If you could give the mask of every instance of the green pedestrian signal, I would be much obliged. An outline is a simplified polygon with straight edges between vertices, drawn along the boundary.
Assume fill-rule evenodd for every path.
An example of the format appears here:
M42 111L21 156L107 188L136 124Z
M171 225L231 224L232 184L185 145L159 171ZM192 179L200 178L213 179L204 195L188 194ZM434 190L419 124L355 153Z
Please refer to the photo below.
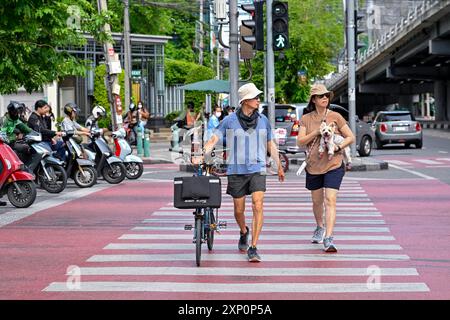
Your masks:
M274 1L272 5L272 23L273 45L273 50L278 51L283 50L289 48L288 22L289 21L288 14L288 3L280 1Z

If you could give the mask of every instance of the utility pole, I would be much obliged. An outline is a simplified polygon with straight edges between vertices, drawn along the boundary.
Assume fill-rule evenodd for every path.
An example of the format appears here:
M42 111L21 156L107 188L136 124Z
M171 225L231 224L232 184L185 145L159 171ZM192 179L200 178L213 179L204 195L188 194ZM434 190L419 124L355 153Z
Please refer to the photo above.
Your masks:
M266 8L267 30L267 38L266 45L267 45L266 52L266 65L267 75L266 73L267 81L267 92L268 96L266 98L268 106L268 112L270 124L273 130L275 127L275 84L274 63L274 59L272 25L272 8L273 0L267 0L266 2L267 10Z
M129 0L124 0L124 54L125 84L124 82L125 88L125 107L130 104L131 100L130 87L131 87L130 83L131 73L131 50L130 35L129 12Z
M200 0L200 9L199 18L200 24L199 29L199 64L202 65L203 65L203 52L204 48L203 43L203 0Z
M356 60L355 37L355 32L356 28L355 21L355 0L347 0L346 12L347 20L347 42L348 64L348 92L349 114L349 122L351 131L355 134L356 132L356 123L355 119L356 113ZM356 157L356 143L354 142L351 146L351 153L352 157Z
M238 28L238 21L237 0L229 0L229 10L230 14L229 18L230 22L229 41L230 45L229 62L229 70L230 92L230 98L229 102L230 106L234 107L238 107L238 101L239 103L238 94L239 65L238 48L239 41Z
M122 127L122 108L120 96L120 86L118 76L121 72L120 60L114 50L113 44L106 40L103 45L106 62L107 73L105 77L105 84L108 91L108 101L109 99L111 113L113 130L116 130ZM107 4L106 0L97 0L99 14L100 13L107 11ZM111 30L110 25L106 23L103 27L103 31L111 38Z

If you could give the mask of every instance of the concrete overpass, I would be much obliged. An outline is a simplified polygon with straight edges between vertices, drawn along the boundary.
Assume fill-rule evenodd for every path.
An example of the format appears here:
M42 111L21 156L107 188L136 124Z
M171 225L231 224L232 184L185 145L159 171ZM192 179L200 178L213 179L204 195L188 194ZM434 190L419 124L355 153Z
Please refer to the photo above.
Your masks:
M450 0L428 0L420 3L386 33L376 40L364 51L358 51L357 80L357 114L361 116L370 112L384 109L386 105L398 103L402 107L413 108L413 97L420 94L429 93L434 96L435 108L435 120L440 121L450 121ZM340 73L334 75L326 83L327 87L335 92L335 102L346 105L347 101L347 68Z

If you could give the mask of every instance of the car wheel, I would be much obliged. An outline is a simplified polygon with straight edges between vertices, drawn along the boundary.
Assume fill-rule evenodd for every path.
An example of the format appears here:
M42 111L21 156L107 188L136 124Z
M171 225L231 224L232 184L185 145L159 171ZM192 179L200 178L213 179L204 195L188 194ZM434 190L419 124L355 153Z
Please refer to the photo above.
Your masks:
M408 148L412 147L411 146L411 143L405 143L405 147Z
M361 141L360 143L358 152L361 157L366 157L370 155L372 147L372 142L370 138L366 136L364 136Z
M416 144L415 142L415 146L417 149L421 149L423 146L423 141L422 140L418 141Z

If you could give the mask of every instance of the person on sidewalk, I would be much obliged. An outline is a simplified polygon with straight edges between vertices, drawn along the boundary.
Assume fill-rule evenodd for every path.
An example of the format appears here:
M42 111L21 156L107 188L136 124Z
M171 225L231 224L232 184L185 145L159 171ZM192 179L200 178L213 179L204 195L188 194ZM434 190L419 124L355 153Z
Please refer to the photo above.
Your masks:
M224 118L210 140L206 143L203 149L204 156L209 154L220 139L226 138L229 153L227 157L227 176L228 180L227 193L232 196L234 205L234 215L240 230L240 237L238 245L239 250L247 251L249 262L260 262L261 258L257 251L257 244L263 224L263 202L266 189L266 156L268 152L278 165L278 177L280 182L284 182L284 173L279 160L278 150L276 146L269 121L266 117L258 112L259 104L259 96L262 92L251 82L240 87L238 92L240 108L234 113ZM251 247L247 246L250 232L245 220L245 203L247 194L252 196L252 208L253 214Z
M333 94L322 84L317 84L312 86L308 105L299 123L300 128L297 140L298 145L307 147L306 183L306 188L311 191L313 206L313 211L317 225L312 239L312 243L323 243L325 252L337 252L337 249L333 242L333 231L336 219L336 202L338 191L345 173L342 150L354 142L355 138L345 120L339 113L329 110L330 102L332 100ZM341 135L346 139L339 145L335 145L334 154L330 161L328 156L319 157L320 126L323 121L330 125L333 121L336 125L336 133ZM326 212L326 228L323 223L323 211L324 205Z

